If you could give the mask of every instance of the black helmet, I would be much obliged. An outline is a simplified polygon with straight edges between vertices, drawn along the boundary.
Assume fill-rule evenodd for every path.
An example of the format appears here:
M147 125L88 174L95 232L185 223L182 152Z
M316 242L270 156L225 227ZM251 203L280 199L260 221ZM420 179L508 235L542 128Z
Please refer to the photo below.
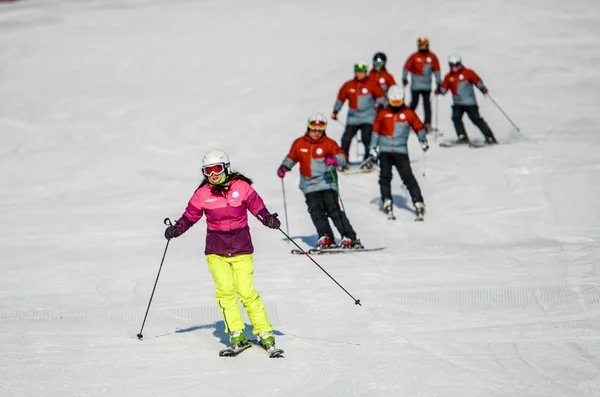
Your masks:
M373 59L373 68L378 71L380 71L384 69L387 61L387 57L385 53L381 52L378 52L374 54Z

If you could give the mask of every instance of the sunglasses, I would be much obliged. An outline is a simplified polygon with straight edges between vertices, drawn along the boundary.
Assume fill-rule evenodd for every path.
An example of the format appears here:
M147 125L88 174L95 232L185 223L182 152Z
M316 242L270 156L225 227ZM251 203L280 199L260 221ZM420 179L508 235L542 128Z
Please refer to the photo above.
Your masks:
M226 167L222 164L217 164L215 165L211 165L203 167L203 172L205 176L218 175L224 172Z
M308 122L308 127L310 130L325 131L327 124L327 122L326 121L318 120L312 120Z
M389 102L390 106L397 107L402 106L404 104L404 100L402 99L395 99L393 100L389 100Z

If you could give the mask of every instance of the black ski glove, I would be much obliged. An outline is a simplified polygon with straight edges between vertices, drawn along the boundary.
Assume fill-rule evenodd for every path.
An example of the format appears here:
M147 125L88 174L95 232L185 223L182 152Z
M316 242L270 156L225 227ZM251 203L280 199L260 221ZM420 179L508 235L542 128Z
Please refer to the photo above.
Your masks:
M275 214L270 214L267 209L263 209L259 214L259 218L263 224L264 225L272 229L278 229L281 225L281 223L277 217L279 215Z
M175 224L166 228L164 235L167 240L178 237L187 231L193 224L185 217L181 217Z

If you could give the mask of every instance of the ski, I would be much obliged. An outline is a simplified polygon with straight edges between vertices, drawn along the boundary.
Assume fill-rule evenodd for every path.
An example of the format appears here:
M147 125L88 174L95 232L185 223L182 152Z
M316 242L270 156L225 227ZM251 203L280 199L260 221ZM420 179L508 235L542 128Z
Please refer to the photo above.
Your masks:
M234 357L238 355L238 354L251 347L252 345L246 341L245 343L239 344L236 346L227 347L219 351L219 356L224 357Z
M484 142L482 142L470 141L468 146L471 148L480 148L488 145Z
M257 340L253 340L252 342L259 345L260 347L268 353L270 358L283 358L285 353L283 349L279 348L276 347L275 344L267 344L271 346L266 346L261 343Z
M444 141L439 143L439 147L450 148L450 147L463 146L467 146L471 143L465 142L459 142L456 140L452 141Z
M325 248L311 248L306 251L295 249L291 250L291 253L298 255L305 254L307 253L311 255L332 254L340 254L360 252L366 252L379 251L384 249L387 247L365 248L352 248L330 247Z
M380 171L376 168L376 164L369 158L358 164L358 167L347 167L338 169L339 172L348 174L361 173L367 173L376 172Z
M489 144L485 142L478 141L460 142L460 143L456 141L443 141L445 142L440 142L439 145L441 147L447 148L459 146L466 146L470 148L480 148L484 147L497 145L497 143L491 144Z
M346 174L352 174L365 173L369 173L378 172L379 170L375 168L368 169L354 168L349 168L339 172Z
M415 222L420 222L424 221L424 215L422 214L417 214L416 219L415 217Z

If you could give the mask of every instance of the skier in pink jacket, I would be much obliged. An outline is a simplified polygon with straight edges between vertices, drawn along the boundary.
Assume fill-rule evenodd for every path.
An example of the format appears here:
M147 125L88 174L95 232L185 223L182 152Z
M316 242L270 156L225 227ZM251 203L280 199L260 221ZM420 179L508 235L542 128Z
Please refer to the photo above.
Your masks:
M252 181L238 172L231 172L229 159L226 153L220 150L211 150L205 154L202 163L202 168L205 178L191 198L184 213L176 223L165 230L165 237L169 239L177 237L184 233L205 215L207 226L205 252L208 265L216 285L216 299L223 315L226 332L230 331L230 341L234 350L249 346L243 331L245 327L237 301L239 297L253 326L253 334L258 335L259 342L268 350L274 350L275 340L264 305L258 293L254 288L252 277L254 270L252 256L254 250L249 229L247 212L249 211L266 226L276 230L281 226L278 218L267 210L262 199L252 187Z

